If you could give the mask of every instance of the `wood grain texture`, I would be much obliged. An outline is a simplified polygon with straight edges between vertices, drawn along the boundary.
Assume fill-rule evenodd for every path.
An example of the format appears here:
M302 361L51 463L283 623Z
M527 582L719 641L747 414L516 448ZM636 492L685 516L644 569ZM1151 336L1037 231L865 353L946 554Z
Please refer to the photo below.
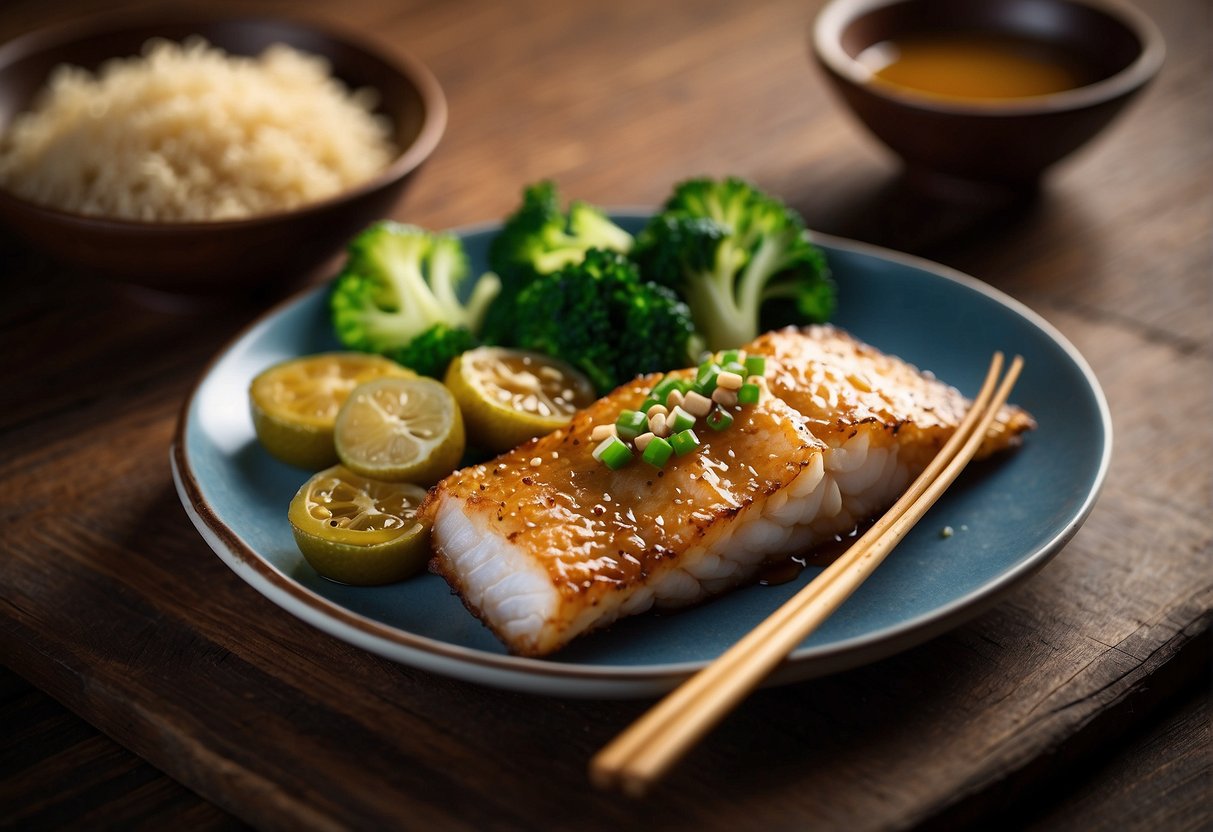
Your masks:
M1061 807L1043 818L1022 825L1029 832L1049 832L1053 830L1083 829L1098 832L1134 828L1164 829L1170 832L1197 832L1208 827L1208 806L1213 800L1213 741L1209 678L1208 673L1167 717L1147 726L1130 739L1128 752L1098 766L1092 782L1078 786Z
M263 2L256 8L332 17L426 61L447 90L451 113L447 136L394 215L438 229L496 218L511 210L524 183L552 176L568 195L607 205L654 204L683 176L704 173L746 175L798 207L812 227L925 254L980 277L1031 305L1072 340L1093 366L1110 399L1117 446L1106 487L1089 521L1057 559L984 616L926 645L867 667L813 682L760 692L728 719L648 800L632 803L589 791L583 770L591 754L639 714L646 703L551 700L489 690L400 667L330 638L281 612L234 576L196 535L173 493L166 452L183 396L211 356L270 300L256 297L204 310L180 308L67 272L0 230L0 346L6 381L0 388L0 660L116 740L244 822L268 829L402 826L420 828L751 828L902 829L950 819L994 819L1057 776L1049 761L1101 754L1147 711L1144 696L1173 677L1209 625L1213 603L1213 504L1208 460L1213 452L1213 305L1210 301L1213 182L1209 5L1193 0L1141 0L1168 38L1169 61L1155 84L1106 135L1057 170L1039 200L990 213L930 203L904 189L891 159L842 111L806 60L806 32L818 3L642 2L513 3L346 0L343 4ZM12 0L0 7L0 40L64 15L115 8L113 3Z
M6 669L0 668L0 723L8 727L0 743L0 828L43 829L152 829L176 826L202 832L234 832L248 827L170 779L106 737Z

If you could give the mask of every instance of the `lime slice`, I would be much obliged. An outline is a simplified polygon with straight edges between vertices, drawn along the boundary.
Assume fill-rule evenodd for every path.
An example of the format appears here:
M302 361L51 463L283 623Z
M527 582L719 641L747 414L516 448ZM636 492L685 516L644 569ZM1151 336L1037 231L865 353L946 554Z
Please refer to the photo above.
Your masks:
M426 495L425 490L412 484L380 482L355 474L340 464L312 476L299 490L291 502L288 515L297 544L308 563L323 576L346 584L369 585L396 582L412 576L423 568L429 556L429 526L418 517L417 508Z
M458 465L464 450L464 431L460 410L449 390L434 379L415 377L411 378L380 378L359 386L351 394L338 413L335 426L335 446L341 462L355 473L381 480L410 482L428 486L450 473Z
M319 354L285 361L266 369L254 378L249 389L251 412L256 435L269 453L284 462L303 468L314 470L333 464L337 459L334 443L334 425L338 411L352 390L361 383L380 377L415 377L411 371L382 356L349 352Z
M451 363L444 380L460 405L472 444L497 453L518 446L530 438L547 434L568 423L575 411L592 403L596 397L592 386L586 377L567 363L539 353L495 347L480 347L464 353Z

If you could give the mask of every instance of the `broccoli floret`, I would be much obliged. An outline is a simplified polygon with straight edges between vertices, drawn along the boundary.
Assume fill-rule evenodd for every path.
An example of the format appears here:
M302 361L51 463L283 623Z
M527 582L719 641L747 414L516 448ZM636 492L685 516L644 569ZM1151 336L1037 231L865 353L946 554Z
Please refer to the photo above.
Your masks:
M469 263L461 242L456 236L384 220L361 232L349 243L347 261L333 283L330 298L331 315L338 339L346 348L384 354L424 375L441 376L452 358L478 344L476 334L488 305L500 289L500 280L490 272L480 278L465 305L457 293L469 275Z
M744 181L732 177L724 180L696 179L681 183L661 210L638 236L632 255L646 278L674 288L688 302L696 327L712 350L734 348L754 339L765 324L828 320L836 305L836 291L822 252L813 245L800 217L786 205Z
M633 243L632 236L613 222L599 209L584 202L572 202L566 213L562 211L556 186L548 180L526 187L521 205L507 220L490 245L489 265L502 279L503 289L497 300L490 306L484 328L485 339L495 343L509 344L514 342L513 331L516 317L514 307L518 293L537 277L554 272L567 265L581 262L588 248L596 248L627 252Z
M422 375L442 379L451 361L459 355L480 345L480 340L466 327L452 327L442 324L436 324L418 335L405 346L391 353L392 359Z
M634 264L618 252L590 248L581 262L568 264L556 272L535 278L517 297L516 344L561 358L584 372L601 395L639 374L687 366L703 344L695 334L688 307L669 288L642 280Z

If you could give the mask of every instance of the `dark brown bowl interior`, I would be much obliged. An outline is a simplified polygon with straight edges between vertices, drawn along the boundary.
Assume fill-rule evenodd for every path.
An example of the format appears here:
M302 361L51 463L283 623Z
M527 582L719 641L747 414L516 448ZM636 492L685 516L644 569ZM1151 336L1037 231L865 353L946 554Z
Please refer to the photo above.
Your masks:
M287 281L322 263L362 226L389 213L412 174L436 146L446 123L445 101L438 83L424 67L403 55L386 56L353 38L318 24L280 19L175 19L158 21L92 22L65 25L23 36L0 47L0 132L23 110L28 109L56 66L67 62L93 71L108 58L138 54L146 40L157 36L177 41L196 34L232 54L255 55L276 42L327 58L334 74L352 88L371 87L379 92L378 110L392 121L399 156L378 177L338 196L292 210L236 221L172 223L138 222L87 216L40 206L0 189L0 221L62 260L125 282L176 292L214 293L262 282Z
M911 168L979 182L1031 184L1050 166L1093 138L1156 73L1162 61L1163 44L1155 28L1139 13L1108 0L835 0L824 9L814 28L814 56L857 117L879 138L902 157ZM925 33L972 33L1019 36L1061 49L1084 69L1085 85L1059 93L1025 98L982 101L934 97L874 80L857 58L867 47L899 37Z

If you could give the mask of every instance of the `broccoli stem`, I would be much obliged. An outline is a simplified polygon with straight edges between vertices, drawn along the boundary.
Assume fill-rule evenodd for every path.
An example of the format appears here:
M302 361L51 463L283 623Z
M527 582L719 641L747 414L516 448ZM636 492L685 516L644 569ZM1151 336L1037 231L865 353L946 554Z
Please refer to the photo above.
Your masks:
M749 320L744 309L737 304L730 272L718 270L709 275L704 275L690 282L686 300L708 349L715 351L739 346L749 340L756 325L756 311L754 321Z
M460 320L463 316L463 307L457 296L455 283L453 277L458 267L458 254L445 242L440 241L434 246L429 264L430 272L430 286L443 318L447 320Z
M438 321L443 320L443 312L430 290L415 258L410 260L399 259L388 264L385 272L394 292L396 309L390 316L393 329L406 328L413 331L420 331Z
M763 298L763 291L778 268L786 247L781 240L768 237L763 239L741 276L737 292L737 304L740 316L744 316L748 326L752 327L752 331L757 331L760 306ZM728 346L733 347L740 346L740 342Z
M466 325L474 332L478 332L489 306L502 291L502 282L496 274L491 272L486 272L476 283L466 306Z

